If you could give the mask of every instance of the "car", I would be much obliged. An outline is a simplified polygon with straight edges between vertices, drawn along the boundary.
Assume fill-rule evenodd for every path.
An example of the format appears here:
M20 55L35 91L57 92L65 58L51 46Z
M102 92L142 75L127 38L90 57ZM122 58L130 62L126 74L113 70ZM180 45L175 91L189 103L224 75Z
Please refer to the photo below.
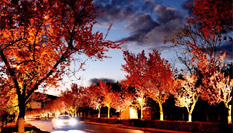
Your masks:
M78 123L78 121L74 118L73 118L68 115L59 115L61 116L54 117L52 120L52 126L54 130L59 129L73 129Z

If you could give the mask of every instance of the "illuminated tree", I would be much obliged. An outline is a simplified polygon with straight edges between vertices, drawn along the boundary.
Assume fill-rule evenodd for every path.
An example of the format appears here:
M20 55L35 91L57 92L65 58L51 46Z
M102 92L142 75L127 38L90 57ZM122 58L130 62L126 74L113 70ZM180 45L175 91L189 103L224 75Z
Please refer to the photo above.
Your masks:
M137 55L135 55L126 51L124 53L124 59L126 62L126 64L122 66L124 71L125 71L129 74L126 77L128 83L133 85L139 90L143 92L146 94L159 104L160 112L160 120L163 120L163 109L162 105L168 98L170 94L170 91L173 87L173 74L171 70L170 71L170 66L167 62L166 60L162 59L161 58L158 52L158 51L153 50L153 52L148 54L148 58L145 54L144 51L143 51Z
M8 78L16 90L18 98L19 109L18 130L19 133L24 132L24 123L25 107L34 91L40 87L44 88L49 85L54 85L61 80L66 68L73 59L74 55L78 55L82 54L100 59L105 57L103 53L109 49L119 47L113 41L105 41L102 33L98 32L94 33L92 32L93 24L95 24L95 19L98 14L92 4L92 0L68 1L52 0L54 1L39 1L35 0L15 1L5 0L0 2L1 7L0 8L1 15L0 22L1 23L0 30L0 55L2 68L4 69L4 73Z
M46 104L45 107L46 111L51 113L55 113L57 115L61 113L63 113L70 108L69 107L66 103L65 103L63 98L58 98L56 99L51 101Z
M19 113L17 113L18 111L18 104L17 97L16 93L14 89L7 90L7 93L6 90L2 89L1 88L0 95L0 106L1 110L3 110L9 113L10 114L14 114L14 113L16 114L15 119L16 121L18 116L17 114Z
M84 93L85 89L84 91L85 88L84 87L80 87L76 84L72 84L71 86L71 90L66 90L66 91L62 93L62 97L63 101L67 104L68 107L69 105L69 109L67 111L75 117L77 116L77 112L80 106L81 108L82 106L84 101L84 97L85 91Z
M124 103L126 108L125 109L131 105L135 107L136 108L141 110L141 119L143 119L143 108L146 103L146 95L143 89L140 88L140 86L136 86L139 88L132 87L130 86L134 86L132 82L128 79L121 81L121 86L122 84L123 88L121 92L122 92L122 99ZM134 102L135 102L135 104L131 104Z
M211 104L218 104L221 102L223 102L225 106L228 110L228 122L231 123L231 105L229 105L229 103L232 99L232 93L233 83L233 79L230 79L230 75L226 76L225 77L225 73L222 70L224 63L223 63L225 56L225 54L224 54L220 56L216 59L209 59L209 56L206 54L199 56L199 58L197 58L197 66L201 72L201 73L203 76L202 80L203 86L202 84L201 89L202 93L201 98L207 101ZM198 50L195 52L198 53Z
M112 105L112 107L118 111L119 111L121 112L125 110L129 107L131 107L129 106L133 103L134 99L132 95L133 94L123 94L122 96L116 97L115 101Z
M145 91L143 88L144 82L141 81L144 81L144 77L142 76L145 72L144 70L146 67L146 58L144 54L144 50L143 52L137 55L132 54L127 51L125 51L124 54L124 59L126 62L126 64L124 65L122 65L123 70L127 72L129 74L125 76L126 78L126 80L121 82L123 83L122 84L129 89L132 87L134 87L135 91L133 92L135 93L134 97L139 105L140 106L136 108L140 108L141 112L141 119L143 118L143 114L142 109L143 111L143 107L145 104ZM134 65L136 66L138 67L134 67ZM140 81L142 82L139 82Z
M224 67L223 61L225 53L222 55L217 52L217 56L213 56L208 53L201 53L199 48L197 48L192 51L192 55L199 55L193 60L197 60L197 66L203 76L202 81L203 82L202 91L203 93L202 98L206 100L211 104L217 104L223 101L225 106L231 113L231 107L232 106L228 105L232 98L232 80L229 76L225 76L222 70L223 65ZM232 32L232 6L233 4L231 0L216 1L212 0L205 0L201 1L199 0L195 0L193 6L191 6L193 10L193 17L187 19L187 22L192 24L196 26L198 30L198 32L203 34L205 39L214 38L217 36L222 36L224 37L219 39L221 40L219 41L226 40L227 32ZM232 36L230 35L228 40L232 42ZM192 44L197 46L196 42ZM229 112L229 117L231 117Z
M3 110L9 113L9 114L16 113L18 109L18 105L16 91L13 89L12 88L13 86L9 83L7 79L3 77L0 77L0 106L1 110Z
M100 90L102 94L103 100L102 98L102 103L106 106L108 107L108 118L110 118L110 113L111 105L114 103L112 102L118 98L115 97L120 97L119 95L117 96L117 93L112 91L112 89L111 91L112 87L111 85L107 85L107 82L106 81L102 81L102 79L99 83L99 85L97 85L97 88L100 88L97 90Z
M203 39L202 41L203 42L208 42L208 41L202 38L205 38L203 37L198 39L190 37L190 40L187 40L182 43L187 43L186 45L188 49L189 58L182 60L189 70L190 74L196 73L201 79L200 93L200 97L204 100L208 101L211 104L217 104L223 101L225 105L229 110L229 113L231 108L228 104L231 99L232 96L230 95L232 91L232 87L230 85L231 80L230 82L229 76L225 76L221 69L223 68L224 64L223 65L223 60L225 56L225 52L224 54L217 52L217 48L218 48L215 44L210 42L215 41L216 44L216 40L214 38L218 38L218 35L213 38L209 38L209 43L213 44L213 48L211 45L202 45L201 41L199 39ZM220 87L219 88L220 84L225 84L225 87ZM219 41L219 46L221 45L221 41ZM195 71L190 71L192 70L189 68L191 68ZM222 100L225 99L227 100ZM230 113L229 114L230 117Z
M90 99L89 106L95 109L98 109L98 118L100 118L101 111L102 101L102 97L103 99L102 94L100 89L99 86L98 88L96 84L92 84L89 88L88 86L86 93L87 91L88 96Z
M139 88L136 88L136 92L135 96L136 100L136 104L137 102L141 111L141 119L143 119L143 108L146 103L145 96L146 98L145 93L146 92L142 91L144 89L140 89L140 88L138 85Z
M195 75L189 75L191 76L185 75L184 78L184 80L178 79L176 80L180 86L180 88L178 85L178 89L173 93L175 100L175 105L179 107L185 107L187 109L188 113L188 121L191 122L192 120L192 113L195 107L196 103L198 100L200 94L200 90L197 86L197 76Z
M231 82L228 76L224 75L221 69L223 68L219 64L223 65L221 61L225 55L220 52L218 52L220 47L226 42L232 42L232 37L230 33L232 32L232 1L228 0L219 1L209 0L194 0L193 6L192 4L191 7L193 11L191 16L186 19L188 24L184 26L184 28L179 31L171 41L171 42L181 46L181 48L185 48L182 53L182 55L187 53L187 57L180 57L181 61L188 69L191 74L196 74L201 79L200 88L199 88L201 93L200 98L207 100L211 104L216 104L220 102L219 98L220 99L228 99L226 100L222 100L227 108L229 109L232 107L226 106L227 100L231 99L232 87L230 86ZM222 85L225 84L225 87L216 87Z

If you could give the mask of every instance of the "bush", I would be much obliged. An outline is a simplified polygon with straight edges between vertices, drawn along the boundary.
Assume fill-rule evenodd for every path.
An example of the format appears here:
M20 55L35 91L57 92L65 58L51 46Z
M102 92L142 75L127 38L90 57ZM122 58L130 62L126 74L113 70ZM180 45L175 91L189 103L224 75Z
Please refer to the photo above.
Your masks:
M121 123L124 125L128 126L143 127L154 128L158 129L173 130L177 131L196 132L209 132L207 133L216 132L220 132L227 133L232 131L232 125L230 125L222 123L218 123L202 122L195 122L177 121L171 121L163 120L165 121L155 120L146 120L134 119L131 119L127 120L121 120Z
M95 122L105 123L112 124L118 124L121 122L117 119L113 119L109 118L104 119L102 118L90 118L90 121Z

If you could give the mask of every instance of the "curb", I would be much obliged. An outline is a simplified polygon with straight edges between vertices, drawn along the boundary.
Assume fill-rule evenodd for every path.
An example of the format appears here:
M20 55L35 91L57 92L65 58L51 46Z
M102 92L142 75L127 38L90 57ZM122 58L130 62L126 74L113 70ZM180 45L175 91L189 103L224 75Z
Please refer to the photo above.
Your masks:
M101 123L97 122L83 121L79 121L82 123L86 123L96 125L109 126L123 128L138 130L149 131L153 132L168 133L180 133L178 132L183 133L192 133L190 132L178 131L170 130L162 129L148 128L140 127L128 126L121 124L115 124Z

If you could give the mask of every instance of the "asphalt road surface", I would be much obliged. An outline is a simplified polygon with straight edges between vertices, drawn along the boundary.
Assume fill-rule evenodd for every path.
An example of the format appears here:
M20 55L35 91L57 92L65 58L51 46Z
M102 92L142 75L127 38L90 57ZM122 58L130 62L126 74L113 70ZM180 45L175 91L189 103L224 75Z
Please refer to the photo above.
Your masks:
M72 133L105 133L150 133L146 131L145 131L129 129L121 128L110 126L97 125L84 123L83 122L79 122L75 128L76 129L68 130L54 130L52 129L52 125L51 121L37 120L30 120L32 121L27 121L38 128L43 131L47 131L53 133L65 133L63 132Z

